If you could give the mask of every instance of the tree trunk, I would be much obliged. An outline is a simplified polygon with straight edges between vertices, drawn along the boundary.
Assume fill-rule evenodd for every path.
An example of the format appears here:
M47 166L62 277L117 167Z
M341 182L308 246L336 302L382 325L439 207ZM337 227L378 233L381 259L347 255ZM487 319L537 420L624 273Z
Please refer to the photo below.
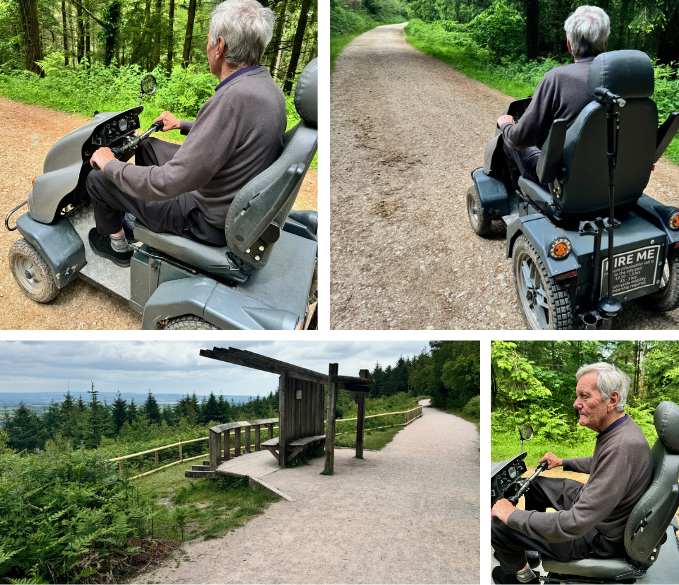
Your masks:
M87 65L91 64L91 20L89 16L85 16L85 55L89 64Z
M115 53L117 41L117 35L119 26L120 14L120 0L113 0L113 2L107 7L104 19L105 26L104 27L105 46L104 53L104 62L106 66L110 65L113 59ZM123 64L119 60L119 65Z
M152 54L153 55L152 62L150 69L151 69L158 65L160 61L161 45L161 28L162 20L162 0L155 0L155 14L153 26L154 28L154 44Z
M66 7L65 0L61 0L62 29L63 33L64 62L65 66L69 66L69 54L68 31L68 24Z
M311 0L302 0L299 18L295 35L289 64L283 88L284 93L289 94L291 93L296 72L307 22Z
M278 67L279 55L281 51L281 42L287 15L286 12L287 4L288 0L281 0L277 9L277 16L276 23L271 43L270 44L270 54L269 67L271 75L274 79L278 76L277 67Z
M148 65L148 37L147 33L150 19L150 4L151 0L146 0L142 25L139 30L139 34L133 42L132 50L130 59L132 63L140 63L143 55L146 55L146 65Z
M83 12L81 4L77 2L76 6L77 16L77 53L76 57L79 64L83 58L84 52L84 29Z
M184 42L182 60L182 67L185 68L190 64L191 50L193 31L196 9L196 0L190 0L189 4L185 37Z
M169 0L168 22L167 37L167 65L166 65L168 73L171 73L173 64L174 48L174 36L173 32L174 20L174 16L175 0Z
M526 5L526 41L527 55L528 59L534 59L538 56L539 16L539 0L527 0Z
M38 19L37 12L37 0L20 0L21 21L24 38L24 61L25 69L36 73L42 76L43 72L39 65L35 62L43 58L42 52Z

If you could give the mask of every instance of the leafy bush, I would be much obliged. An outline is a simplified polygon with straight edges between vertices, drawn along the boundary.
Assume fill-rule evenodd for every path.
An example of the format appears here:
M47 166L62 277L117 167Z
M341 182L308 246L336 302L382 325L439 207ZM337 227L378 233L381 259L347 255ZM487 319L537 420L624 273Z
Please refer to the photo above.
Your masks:
M477 421L480 419L480 396L472 396L462 409L462 413L467 417Z
M504 56L516 56L525 51L525 20L519 11L504 0L496 0L491 6L477 15L468 25L471 35L480 45L488 48L498 60Z
M3 472L0 478L0 580L29 578L33 581L67 582L100 581L109 578L125 566L121 559L140 553L140 542L132 540L143 535L144 510L139 507L134 489L117 475L113 466L93 452L72 451L68 452L47 452L37 455L23 456L8 453L0 457Z

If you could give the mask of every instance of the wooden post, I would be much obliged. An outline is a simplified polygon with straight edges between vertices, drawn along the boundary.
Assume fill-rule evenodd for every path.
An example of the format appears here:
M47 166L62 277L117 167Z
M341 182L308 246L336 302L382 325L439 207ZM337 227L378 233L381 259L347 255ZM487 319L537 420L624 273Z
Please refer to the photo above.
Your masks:
M237 426L234 430L234 456L240 456L241 452L241 428Z
M355 439L356 450L355 458L363 459L364 434L365 412L365 395L361 392L356 396L357 404L356 441Z
M258 424L255 427L255 451L257 451L261 450L261 426L262 425Z
M251 427L249 426L245 428L245 452L250 454L251 450Z
M337 387L338 363L331 363L329 366L329 373L327 391L326 418L327 419L326 428L325 453L325 466L322 474L331 475L334 473L334 459L335 437L335 421L336 399Z
M209 453L210 469L213 471L217 469L219 462L219 434L211 430L210 429L209 436Z
M279 466L284 468L287 464L287 436L285 415L286 401L286 384L287 378L286 374L281 374L279 377Z
M273 438L274 434L274 423L270 423L267 425L268 431L268 435L267 439L269 439Z
M158 465L159 463L159 454L157 450L155 451L154 452L154 456L155 464Z
M183 461L183 450L181 440L179 443L179 460L182 461Z
M224 457L225 461L230 459L231 455L230 450L231 450L230 431L228 428L224 433Z

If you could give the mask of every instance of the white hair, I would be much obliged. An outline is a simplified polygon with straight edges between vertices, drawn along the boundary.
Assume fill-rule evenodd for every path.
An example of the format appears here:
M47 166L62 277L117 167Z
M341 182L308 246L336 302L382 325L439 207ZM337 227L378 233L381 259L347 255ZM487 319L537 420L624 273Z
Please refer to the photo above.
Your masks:
M575 58L594 56L606 50L608 38L610 33L610 18L600 7L584 5L577 8L565 21L564 28L572 53Z
M630 379L625 373L615 366L611 364L603 362L599 362L582 366L576 373L576 381L579 381L582 376L591 372L597 372L597 380L596 384L597 388L604 399L608 400L613 392L617 392L619 396L619 401L616 410L620 412L624 411L624 407L626 402L630 383Z
M254 65L258 64L265 49L271 39L275 17L272 10L263 6L256 0L226 0L216 6L212 12L209 29L210 46L214 46L218 38L222 38L225 44L225 51L224 60L231 65Z

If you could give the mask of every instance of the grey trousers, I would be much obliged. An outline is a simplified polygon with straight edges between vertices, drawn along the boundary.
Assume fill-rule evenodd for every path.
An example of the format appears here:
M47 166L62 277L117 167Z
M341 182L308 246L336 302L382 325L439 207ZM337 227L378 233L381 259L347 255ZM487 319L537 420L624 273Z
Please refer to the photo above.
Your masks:
M129 212L140 222L151 230L158 233L169 233L186 237L211 245L222 246L226 244L224 229L217 229L206 221L196 204L191 192L181 194L174 198L162 201L146 201L120 189L101 171L93 170L88 174L86 185L94 210L96 226L99 233L107 236L122 229L124 212ZM149 138L139 146L135 155L135 164L142 166L161 166L172 158L180 145L153 138Z
M589 557L606 558L625 556L623 543L610 541L597 531L593 530L581 537L568 542L552 543L530 537L509 527L496 518L493 518L491 529L491 541L495 556L506 571L515 572L524 567L527 561L526 550L538 551L542 558L562 561L575 560ZM581 483L569 479L538 477L526 495L525 503L526 510L534 510L543 512L548 508L562 510L571 509L583 487Z

